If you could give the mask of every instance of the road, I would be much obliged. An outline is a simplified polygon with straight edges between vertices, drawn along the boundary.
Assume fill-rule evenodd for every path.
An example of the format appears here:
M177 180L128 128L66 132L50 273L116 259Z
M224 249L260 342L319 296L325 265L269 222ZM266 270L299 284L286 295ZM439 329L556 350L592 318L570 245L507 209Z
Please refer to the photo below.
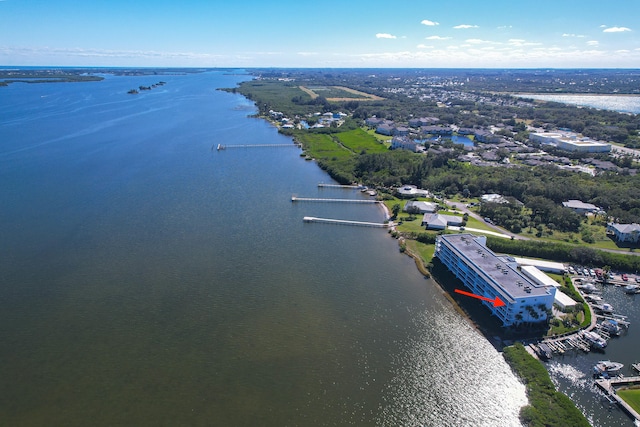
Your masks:
M499 233L507 235L516 240L534 240L531 238L518 235L498 226L488 223L479 215L469 209L465 203L446 200L445 203L449 206L469 215L483 223L488 227ZM627 255L640 256L640 252L634 252L627 250L621 250L600 248L596 248L596 250Z

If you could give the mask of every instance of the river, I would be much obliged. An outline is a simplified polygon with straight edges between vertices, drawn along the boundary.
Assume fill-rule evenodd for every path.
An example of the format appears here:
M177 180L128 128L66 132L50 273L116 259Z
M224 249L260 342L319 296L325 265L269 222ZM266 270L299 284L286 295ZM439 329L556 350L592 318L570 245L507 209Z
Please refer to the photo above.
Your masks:
M0 322L0 417L4 425L25 426L145 425L270 426L347 425L518 426L518 411L526 402L524 389L496 350L446 300L437 286L419 274L412 259L400 253L396 241L381 229L303 223L304 215L381 222L385 217L378 206L325 203L291 203L291 196L363 198L361 192L317 187L331 179L312 162L305 161L296 147L211 149L219 143L226 145L292 143L264 121L249 117L256 108L242 96L215 90L251 78L241 73L210 72L182 75L106 77L99 83L12 84L0 90ZM163 80L166 84L132 96L126 91Z
M640 96L636 95L599 95L577 94L517 94L518 97L538 100L558 102L568 104L626 113L640 114Z

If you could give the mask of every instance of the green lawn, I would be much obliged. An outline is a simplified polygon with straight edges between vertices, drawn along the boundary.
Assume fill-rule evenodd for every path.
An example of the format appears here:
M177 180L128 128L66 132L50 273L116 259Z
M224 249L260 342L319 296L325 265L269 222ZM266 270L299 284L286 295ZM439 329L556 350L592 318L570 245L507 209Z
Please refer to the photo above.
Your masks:
M330 135L326 134L310 133L301 133L298 137L302 143L307 154L314 158L319 159L342 158L347 158L352 157L353 153L335 142Z
M372 153L379 153L388 151L387 147L376 138L359 128L349 131L336 134L336 136L342 145L346 147L356 154L359 154L363 152Z
M637 412L640 413L640 389L628 389L624 390L619 390L615 393L619 396Z

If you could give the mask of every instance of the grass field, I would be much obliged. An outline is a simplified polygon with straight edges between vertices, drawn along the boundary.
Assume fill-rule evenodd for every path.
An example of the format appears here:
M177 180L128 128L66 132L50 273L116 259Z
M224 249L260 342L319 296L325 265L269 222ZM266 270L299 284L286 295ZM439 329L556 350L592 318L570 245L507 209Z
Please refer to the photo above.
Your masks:
M370 153L379 153L388 151L387 147L362 129L354 129L354 130L337 134L336 136L342 144L356 154L359 154L363 152Z
M355 101L363 101L382 100L383 98L348 88L337 86L314 86L308 87L300 86L301 90L308 94L314 99L319 96L322 96L331 102L348 101L352 100Z
M637 412L640 413L640 389L627 389L625 390L618 390L617 395L619 396Z

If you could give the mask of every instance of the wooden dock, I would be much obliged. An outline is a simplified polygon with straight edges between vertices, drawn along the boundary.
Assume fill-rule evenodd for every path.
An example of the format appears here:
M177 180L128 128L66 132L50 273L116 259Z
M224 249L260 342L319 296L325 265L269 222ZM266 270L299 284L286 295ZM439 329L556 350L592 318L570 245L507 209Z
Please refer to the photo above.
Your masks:
M292 196L291 201L294 202L322 202L345 203L370 204L377 204L382 202L376 200L358 199L350 199L328 198L314 198L300 197Z
M304 222L315 223L335 224L340 225L344 225L359 226L368 227L383 228L390 227L392 223L379 223L358 221L334 219L305 216L303 219Z
M364 188L363 186L359 185L351 185L331 184L320 183L319 182L318 187L323 188L331 188L352 189L360 189Z
M294 147L299 148L299 146L295 144L291 143L292 144L237 144L227 145L217 144L216 149L218 151L225 150L231 148L263 148L286 147Z
M616 387L627 385L636 385L640 384L640 376L636 376L634 377L626 377L611 379L597 379L596 384L606 395L608 398L612 399L628 414L633 418L636 423L640 423L640 415L629 405L616 394Z

